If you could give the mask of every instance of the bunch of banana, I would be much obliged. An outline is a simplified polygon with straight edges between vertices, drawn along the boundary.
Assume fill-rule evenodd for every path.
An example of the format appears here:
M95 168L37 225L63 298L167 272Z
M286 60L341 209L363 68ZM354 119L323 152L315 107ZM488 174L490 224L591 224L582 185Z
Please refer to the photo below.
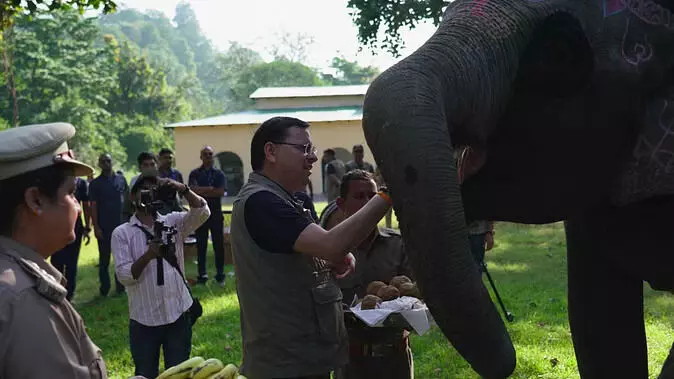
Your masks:
M170 368L157 377L156 379L246 379L246 377L239 374L237 366L230 363L225 366L220 360L213 358L205 360L201 357L197 356L187 360L177 365Z
M208 379L245 379L245 377L241 375L238 374L238 369L236 365L229 363L231 364L226 365L223 369L212 376Z
M198 356L189 359L179 364L168 369L158 376L156 379L189 379L193 369L199 366L205 362L204 358Z

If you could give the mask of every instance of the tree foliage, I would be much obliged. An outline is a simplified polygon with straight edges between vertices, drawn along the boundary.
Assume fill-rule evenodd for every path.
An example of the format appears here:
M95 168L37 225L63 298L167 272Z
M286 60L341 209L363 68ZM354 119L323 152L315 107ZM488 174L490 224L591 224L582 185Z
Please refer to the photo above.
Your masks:
M422 21L430 19L436 27L442 18L443 8L450 2L446 0L349 0L347 6L353 10L351 14L358 29L358 36L360 44L374 48L383 48L398 57L400 48L404 46L400 33L401 28L406 27L412 29ZM379 39L382 26L385 26L383 42Z
M307 36L285 36L271 61L265 61L258 52L234 42L225 52L218 51L203 34L190 5L181 2L172 21L157 10L144 13L131 9L86 19L77 9L60 9L17 13L3 34L9 37L0 40L0 51L11 69L3 71L1 80L9 90L0 90L0 130L13 126L15 98L17 125L60 121L72 123L79 130L71 143L79 158L94 165L100 152L109 152L123 168L135 167L135 157L142 151L156 151L163 147L172 147L171 131L162 126L169 123L247 109L251 106L250 94L260 87L279 86L310 86L366 83L379 72L373 67L363 67L342 57L333 59L332 67L336 74L327 75L302 63L306 54ZM80 4L114 4L110 2L81 0L59 3Z
M116 9L116 3L112 0L20 0L7 0L0 2L0 30L3 30L11 25L13 18L19 14L33 14L47 10L51 11L60 10L69 10L74 8L78 9L80 13L89 8L98 9L103 8L104 13L110 13Z
M356 62L350 61L343 57L334 57L330 66L337 71L337 75L327 74L323 74L323 80L333 85L350 85L365 84L369 83L380 73L378 68L371 66L362 67Z

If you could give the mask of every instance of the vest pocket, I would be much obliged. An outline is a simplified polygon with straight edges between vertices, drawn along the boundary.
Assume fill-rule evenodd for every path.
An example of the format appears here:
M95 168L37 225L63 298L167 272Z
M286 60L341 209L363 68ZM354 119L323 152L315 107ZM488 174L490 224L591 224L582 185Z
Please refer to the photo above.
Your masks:
M105 363L104 363L103 359L99 357L92 362L89 367L89 371L91 376L91 378L96 378L96 379L100 378L102 379L107 378L106 369Z
M338 343L341 336L341 331L343 327L342 314L342 308L341 304L342 296L341 289L331 282L324 283L312 288L312 295L314 303L314 308L320 340L330 343Z

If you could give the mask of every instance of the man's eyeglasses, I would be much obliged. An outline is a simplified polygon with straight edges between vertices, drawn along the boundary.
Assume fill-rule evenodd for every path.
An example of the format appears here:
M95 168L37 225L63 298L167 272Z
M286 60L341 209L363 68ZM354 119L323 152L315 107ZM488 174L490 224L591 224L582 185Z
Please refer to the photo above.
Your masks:
M317 148L310 143L304 144L297 144L285 142L273 142L271 143L286 145L292 146L302 152L305 156L314 155L317 153Z

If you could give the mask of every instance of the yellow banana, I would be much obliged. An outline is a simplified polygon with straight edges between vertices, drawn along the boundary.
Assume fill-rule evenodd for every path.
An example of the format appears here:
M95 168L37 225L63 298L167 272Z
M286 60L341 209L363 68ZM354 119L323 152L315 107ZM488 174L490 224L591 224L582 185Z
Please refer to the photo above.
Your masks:
M206 379L210 376L221 371L224 367L223 363L219 359L211 358L206 360L197 366L192 369L190 378L195 379Z
M185 361L166 370L155 379L185 379L189 378L190 374L194 368L204 362L203 358L199 356L188 359Z
M230 363L226 365L223 369L212 376L208 379L236 379L236 378L238 374L238 369L236 365Z

